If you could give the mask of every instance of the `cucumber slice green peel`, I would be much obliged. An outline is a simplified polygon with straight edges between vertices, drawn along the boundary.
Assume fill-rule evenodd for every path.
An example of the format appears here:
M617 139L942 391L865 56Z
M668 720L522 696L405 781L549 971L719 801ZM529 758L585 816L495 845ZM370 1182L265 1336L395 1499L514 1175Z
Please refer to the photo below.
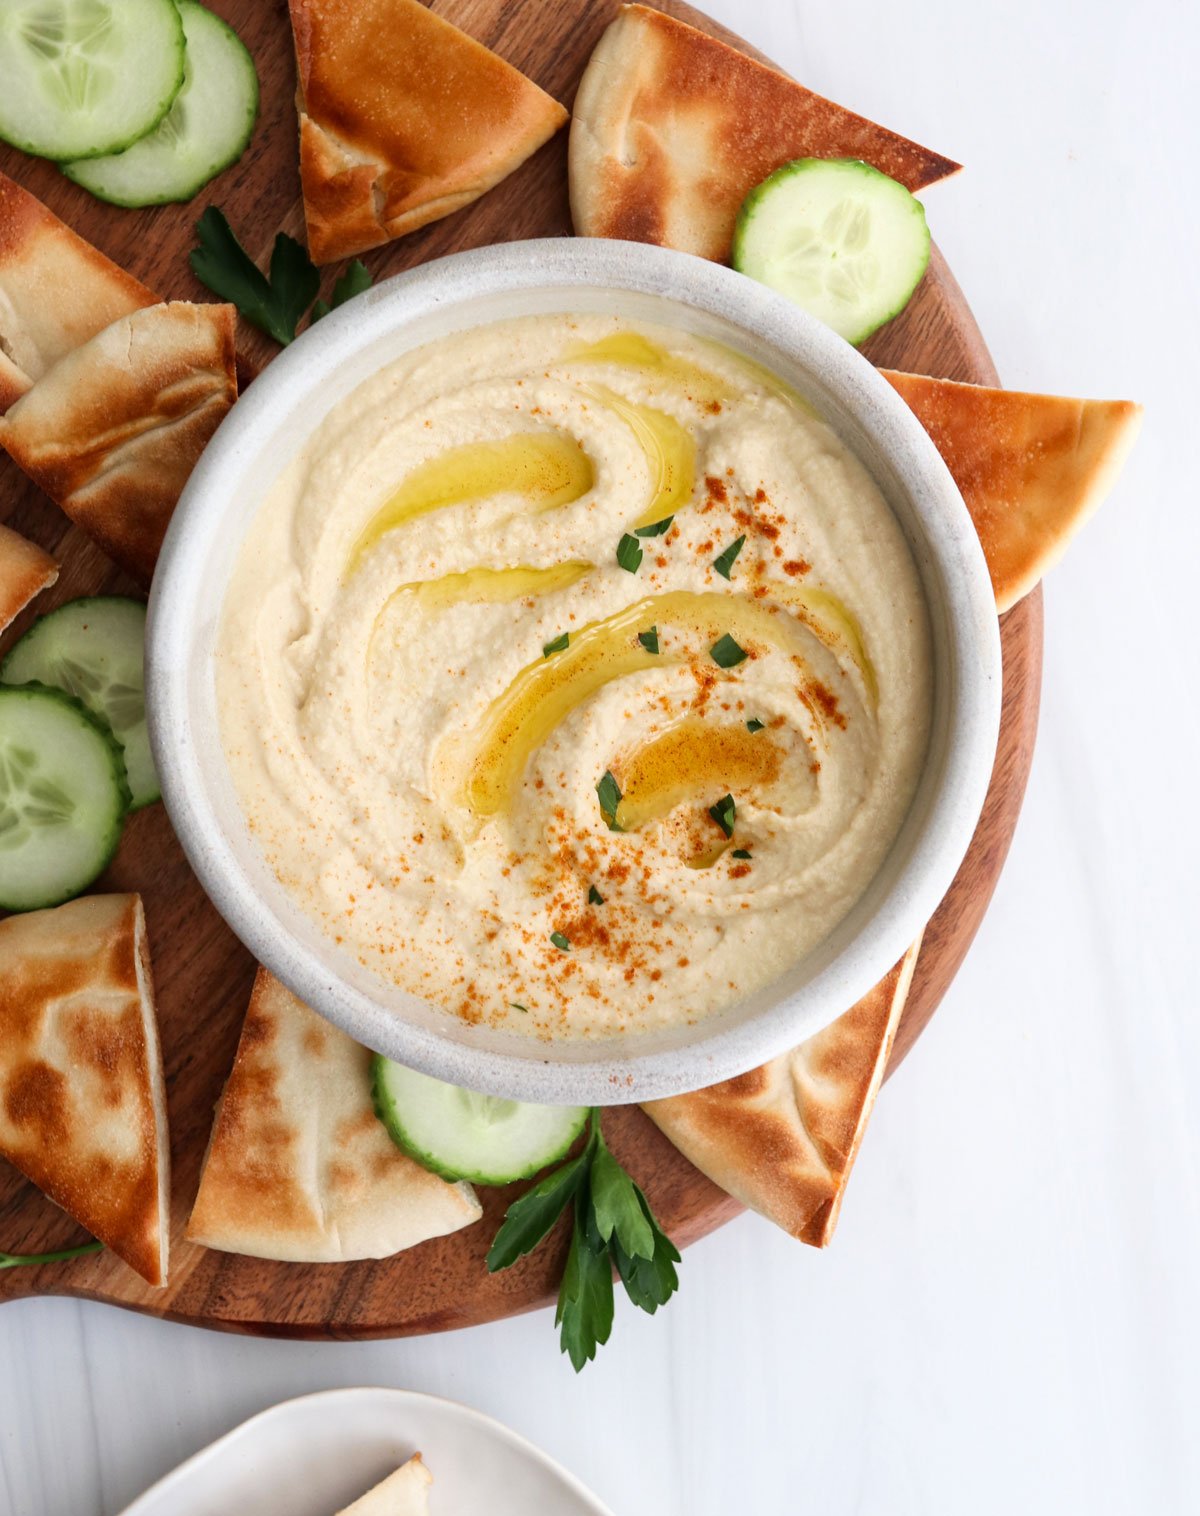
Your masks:
M133 810L159 799L160 789L150 749L145 716L143 672L146 605L130 598L101 596L71 600L34 623L0 665L0 685L21 685L33 682L59 689L79 700L110 727L123 751Z
M169 111L150 133L120 153L61 164L63 173L99 199L128 208L186 201L242 155L253 133L259 109L259 83L252 58L233 29L196 0L177 0L186 36L185 80Z
M183 84L185 71L185 40L182 19L173 0L5 0L0 7L0 138L29 153L57 160L89 158L122 151L154 129L170 109Z
M372 1090L376 1112L396 1144L422 1166L450 1181L464 1180L483 1185L499 1185L531 1177L563 1157L581 1133L589 1117L587 1107L557 1107L523 1103L479 1094L427 1076L377 1055L372 1065Z
M27 911L55 906L81 893L102 873L117 849L130 799L121 747L106 724L70 695L38 684L0 688L0 910Z
M783 165L751 192L738 213L731 259L735 269L784 294L857 346L905 307L924 275L930 257L930 237L923 206L904 186L859 160L806 158Z

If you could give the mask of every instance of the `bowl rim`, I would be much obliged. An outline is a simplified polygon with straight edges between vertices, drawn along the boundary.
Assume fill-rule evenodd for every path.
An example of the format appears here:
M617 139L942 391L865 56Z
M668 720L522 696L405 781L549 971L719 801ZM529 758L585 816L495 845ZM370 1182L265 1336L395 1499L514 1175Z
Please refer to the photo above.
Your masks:
M898 962L942 901L973 837L991 777L1000 724L1001 656L998 620L986 561L962 497L933 442L899 395L861 353L790 301L727 267L657 246L606 240L546 238L455 252L384 281L323 319L275 359L238 400L209 443L182 493L166 535L151 588L146 639L146 700L149 731L167 813L191 867L217 910L251 953L302 1000L358 1041L428 1074L497 1095L546 1103L617 1104L659 1098L709 1085L765 1062L833 1022ZM200 630L191 565L208 553L222 517L218 501L236 497L241 473L257 454L257 439L297 413L297 403L367 347L418 319L480 297L588 287L653 297L735 324L746 336L812 373L901 475L944 583L946 620L952 640L950 758L901 871L853 938L798 991L765 1004L762 1012L727 1025L721 1013L698 1023L683 1047L637 1051L624 1039L595 1043L595 1056L555 1059L553 1045L531 1039L526 1054L481 1048L403 1019L344 981L335 967L286 934L242 870L209 797L189 727L191 647Z

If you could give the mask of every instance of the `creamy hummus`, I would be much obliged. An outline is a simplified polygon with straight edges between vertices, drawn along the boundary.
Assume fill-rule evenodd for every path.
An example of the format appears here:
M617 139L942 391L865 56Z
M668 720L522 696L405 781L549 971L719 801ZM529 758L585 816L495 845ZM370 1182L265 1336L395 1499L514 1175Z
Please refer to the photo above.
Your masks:
M906 541L876 485L831 430L773 377L723 349L670 330L569 317L526 318L475 330L410 354L372 378L333 411L263 504L243 545L222 611L216 672L223 746L248 823L281 883L347 952L377 974L463 1017L554 1038L637 1032L709 1016L772 980L823 940L865 890L895 837L915 788L928 737L931 679L926 609Z

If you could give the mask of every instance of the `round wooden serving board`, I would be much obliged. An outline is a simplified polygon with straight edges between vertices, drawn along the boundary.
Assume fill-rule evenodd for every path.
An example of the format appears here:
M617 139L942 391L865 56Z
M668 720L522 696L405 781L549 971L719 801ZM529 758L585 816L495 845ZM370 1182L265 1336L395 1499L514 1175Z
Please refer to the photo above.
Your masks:
M63 1294L96 1299L211 1328L309 1338L358 1338L419 1333L477 1323L539 1306L553 1297L562 1261L561 1238L505 1273L489 1277L483 1260L510 1193L484 1190L485 1219L480 1224L382 1262L317 1266L277 1264L205 1250L182 1240L218 1096L231 1065L255 967L249 955L221 920L189 871L161 804L132 816L116 862L97 888L141 891L147 910L166 1062L173 1154L171 1284L156 1292L105 1252L61 1265L0 1271L0 1301L33 1294ZM190 204L131 213L96 202L47 164L4 148L0 166L113 258L167 298L210 299L187 268L194 224L205 204L220 205L252 255L263 263L279 228L302 238L291 36L285 0L208 0L235 27L254 55L262 85L261 121L246 156ZM1015 828L1034 745L1041 673L1042 609L1039 591L1003 618L1004 704L999 749L987 802L970 853L928 930L892 1061L894 1070L937 1008L985 913ZM504 183L467 209L365 257L376 280L452 251L500 241L569 233L565 131ZM434 8L519 67L568 105L593 47L619 0L524 0L435 0ZM904 314L869 342L865 352L880 364L976 383L997 381L988 351L957 285L936 250L928 275ZM729 1220L741 1208L694 1169L636 1107L624 1107L606 1116L605 1132L676 1242L685 1246ZM61 556L61 580L6 634L3 651L37 614L79 594L137 591L8 461L0 456L0 518ZM71 1222L0 1161L0 1249L36 1253L81 1240ZM660 0L660 8L744 47L738 40L676 0ZM243 324L240 348L252 362L266 362L275 348ZM852 68L839 95L854 105Z

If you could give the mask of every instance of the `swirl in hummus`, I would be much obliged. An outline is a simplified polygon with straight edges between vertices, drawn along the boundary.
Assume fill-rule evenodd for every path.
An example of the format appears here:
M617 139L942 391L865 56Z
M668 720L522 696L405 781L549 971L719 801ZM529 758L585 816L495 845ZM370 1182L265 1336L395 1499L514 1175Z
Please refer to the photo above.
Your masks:
M462 1017L553 1038L635 1033L712 1015L772 980L823 940L865 890L895 838L915 788L927 741L932 686L926 609L906 540L876 486L833 431L773 377L727 350L670 330L562 316L525 318L467 332L404 356L338 404L269 494L243 544L222 612L216 672L223 746L247 821L281 883L340 945L378 975Z

